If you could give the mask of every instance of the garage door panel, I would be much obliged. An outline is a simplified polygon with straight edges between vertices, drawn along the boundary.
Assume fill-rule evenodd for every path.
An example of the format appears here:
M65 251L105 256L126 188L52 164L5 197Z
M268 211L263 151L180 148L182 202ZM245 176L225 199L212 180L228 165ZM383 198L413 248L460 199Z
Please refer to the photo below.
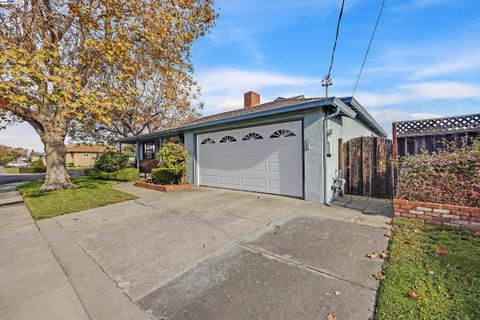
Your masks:
M199 184L206 185L288 195L301 197L303 193L303 176L302 172L303 164L301 132L301 121L286 123L212 133L198 136L198 142L203 141L208 138L214 140L216 144L199 144L198 149L199 171ZM276 138L269 138L274 132L289 133L294 132L296 136L280 136ZM235 137L236 142L231 139L226 143L218 143L222 138L228 136ZM242 140L247 135L248 139ZM259 135L264 138L259 139Z
M246 187L259 189L264 190L266 190L267 181L263 178L248 178L244 177L243 179L242 177L242 186Z
M215 175L202 175L204 174L200 175L200 180L205 184L210 184L217 185L218 183L218 177Z
M236 176L219 176L218 180L218 184L221 185L236 186L240 186L240 177Z

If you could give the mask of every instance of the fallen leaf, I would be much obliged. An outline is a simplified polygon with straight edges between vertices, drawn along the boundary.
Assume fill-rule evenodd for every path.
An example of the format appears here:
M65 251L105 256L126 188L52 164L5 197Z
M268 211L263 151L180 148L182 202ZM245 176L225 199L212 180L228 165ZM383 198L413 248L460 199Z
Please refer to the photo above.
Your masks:
M431 270L429 270L428 274L429 272L429 275L435 275L435 271Z
M443 256L447 256L449 252L448 249L449 248L443 247L439 247L435 249L435 254Z
M367 258L368 257L372 259L376 259L378 258L383 259L387 259L389 258L389 254L388 251L382 251L384 252L372 253L367 254Z
M390 239L392 238L392 235L390 234L384 234L384 236Z
M418 301L422 298L414 291L409 291L407 295L409 296L407 297L410 297L416 300L417 301Z
M325 319L326 320L337 320L337 317L336 316L332 314L328 314Z
M385 277L386 276L382 273L380 272L376 274L375 273L374 277L376 280L380 280L379 281L384 279Z
M277 224L274 229L273 235L274 234L275 236L278 232L280 228L279 224L278 226Z

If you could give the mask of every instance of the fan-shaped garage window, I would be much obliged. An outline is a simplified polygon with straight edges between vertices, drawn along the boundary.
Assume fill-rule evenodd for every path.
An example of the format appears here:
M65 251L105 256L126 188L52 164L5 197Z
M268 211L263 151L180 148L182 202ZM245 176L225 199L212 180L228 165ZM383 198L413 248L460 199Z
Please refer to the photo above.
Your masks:
M257 133L250 133L246 135L242 140L243 141L256 140L260 140L264 138L259 134Z
M220 143L224 143L237 142L237 141L234 137L230 136L227 136L223 137L220 141Z
M210 138L208 138L204 139L201 143L202 145L207 144L215 144L215 141L214 140Z
M297 135L290 130L286 129L280 129L276 131L269 137L272 138L290 137L296 136Z

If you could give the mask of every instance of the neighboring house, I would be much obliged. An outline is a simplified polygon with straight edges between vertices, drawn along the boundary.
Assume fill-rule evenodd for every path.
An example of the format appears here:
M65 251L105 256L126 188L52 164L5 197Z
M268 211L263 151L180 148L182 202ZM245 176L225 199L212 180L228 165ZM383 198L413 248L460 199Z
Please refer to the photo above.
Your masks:
M66 162L68 166L81 167L92 167L99 155L107 151L107 147L98 145L90 144L81 144L74 144L66 146Z
M338 143L355 137L372 135L386 137L386 133L354 98L306 98L302 96L287 98L280 98L260 105L260 95L254 92L249 92L244 94L244 108L200 118L180 126L157 132L122 139L117 142L136 145L137 163L154 158L163 141L173 138L185 144L190 155L187 179L196 185L200 185L278 194L302 198L312 202L330 202L332 195L331 187L338 171Z
M29 160L30 162L34 162L40 159L41 160L42 160L45 166L46 163L45 154L43 153L41 153L33 151L29 154Z

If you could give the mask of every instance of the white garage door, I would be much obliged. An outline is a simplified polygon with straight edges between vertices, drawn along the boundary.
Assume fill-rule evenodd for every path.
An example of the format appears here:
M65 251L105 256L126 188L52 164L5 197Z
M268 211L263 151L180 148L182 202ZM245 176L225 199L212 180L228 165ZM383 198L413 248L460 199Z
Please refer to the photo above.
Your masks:
M299 197L303 196L303 171L302 125L300 121L231 130L198 135L199 183L201 185L279 194Z

